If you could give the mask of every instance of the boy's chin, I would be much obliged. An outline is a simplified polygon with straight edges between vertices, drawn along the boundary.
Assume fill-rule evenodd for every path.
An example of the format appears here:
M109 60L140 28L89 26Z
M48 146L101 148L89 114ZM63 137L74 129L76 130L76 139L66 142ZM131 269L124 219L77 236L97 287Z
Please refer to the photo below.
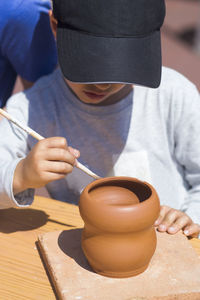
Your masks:
M106 104L108 97L105 96L101 98L95 97L91 97L83 96L79 98L83 103L93 105L101 105Z
M82 99L81 101L86 104L95 105L101 105L106 104L106 99L102 100L94 100Z

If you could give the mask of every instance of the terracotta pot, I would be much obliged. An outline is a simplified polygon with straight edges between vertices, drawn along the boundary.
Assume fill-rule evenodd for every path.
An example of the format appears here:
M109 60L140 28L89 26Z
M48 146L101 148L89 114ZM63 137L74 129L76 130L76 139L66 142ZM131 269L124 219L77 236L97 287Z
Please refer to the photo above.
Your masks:
M134 276L142 272L147 268L156 248L156 233L153 225L159 214L160 206L158 197L154 188L149 184L130 177L109 177L94 181L87 186L83 191L80 198L79 207L80 213L85 225L82 234L82 249L89 263L95 272L108 277L127 277Z

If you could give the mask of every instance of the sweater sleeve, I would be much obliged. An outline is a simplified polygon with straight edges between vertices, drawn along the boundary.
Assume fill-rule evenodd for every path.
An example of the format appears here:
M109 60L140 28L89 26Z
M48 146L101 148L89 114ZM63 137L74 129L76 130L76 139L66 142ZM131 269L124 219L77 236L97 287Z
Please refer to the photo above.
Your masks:
M6 119L2 119L0 123L0 209L4 208L15 207L25 207L30 205L33 201L34 195L34 189L29 189L14 196L13 193L13 178L16 166L20 160L24 158L28 152L27 137L27 133L20 129L15 125L10 122ZM21 93L9 99L7 107L7 112L14 116L18 120L27 126L27 102L25 101L25 97L23 93Z
M191 217L194 222L200 224L200 96L198 91L192 83L185 81L181 87L180 85L174 95L176 102L176 108L174 112L175 128L174 135L175 141L175 158L180 165L182 166L184 174L184 180L188 187L188 191L183 203L182 210Z

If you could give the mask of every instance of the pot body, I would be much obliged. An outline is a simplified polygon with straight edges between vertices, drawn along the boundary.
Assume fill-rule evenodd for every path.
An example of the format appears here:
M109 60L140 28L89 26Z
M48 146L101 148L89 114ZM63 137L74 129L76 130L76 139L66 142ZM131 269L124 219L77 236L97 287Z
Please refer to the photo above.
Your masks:
M110 177L97 180L89 184L83 191L80 198L79 207L80 213L85 225L82 234L82 249L89 263L95 272L105 276L118 278L134 276L142 272L147 268L156 248L156 233L153 225L159 214L160 206L159 199L154 188L149 184L130 177ZM130 192L134 195L132 204L130 199L126 200L130 196ZM127 189L129 194L123 193L123 189ZM122 192L118 191L116 188L122 187ZM135 195L138 200L139 201L135 201Z

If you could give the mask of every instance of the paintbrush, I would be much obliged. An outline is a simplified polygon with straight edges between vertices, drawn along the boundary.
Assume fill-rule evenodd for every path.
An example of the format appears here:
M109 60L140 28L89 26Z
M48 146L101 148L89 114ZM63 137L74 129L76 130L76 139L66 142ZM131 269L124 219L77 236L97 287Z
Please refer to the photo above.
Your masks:
M33 137L39 141L44 139L44 137L39 134L29 127L25 125L24 125L9 114L7 112L0 108L0 114L6 118L17 126L19 127ZM90 170L79 162L77 161L76 165L75 166L87 174L95 179L99 179L101 177L97 175Z

